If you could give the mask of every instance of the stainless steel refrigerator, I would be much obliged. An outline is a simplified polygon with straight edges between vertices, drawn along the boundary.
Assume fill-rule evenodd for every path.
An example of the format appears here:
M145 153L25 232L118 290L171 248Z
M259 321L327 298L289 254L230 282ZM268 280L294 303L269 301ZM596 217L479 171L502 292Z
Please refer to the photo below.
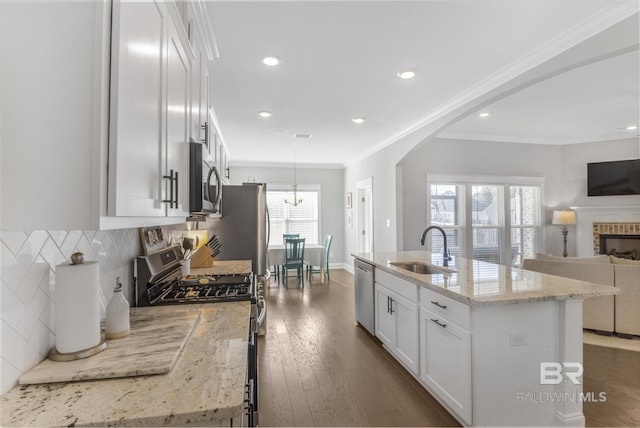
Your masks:
M221 252L215 259L222 260L252 260L253 272L260 277L264 277L267 273L267 256L269 232L269 224L266 198L267 192L267 187L265 183L245 183L241 185L226 185L222 187L222 218L216 222L213 228L213 233L218 236L221 243Z

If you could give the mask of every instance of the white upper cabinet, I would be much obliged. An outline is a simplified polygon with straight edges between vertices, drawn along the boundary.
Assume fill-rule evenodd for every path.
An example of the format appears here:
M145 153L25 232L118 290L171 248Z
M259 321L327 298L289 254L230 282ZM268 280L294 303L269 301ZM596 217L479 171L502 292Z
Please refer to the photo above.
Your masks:
M109 153L110 157L109 184L109 212L110 216L165 216L166 208L162 201L166 192L164 181L166 162L163 148L165 137L163 116L166 108L164 84L165 72L167 12L164 5L153 2L137 3L115 2L113 12L110 138Z
M0 14L0 34L3 45L3 77L0 81L2 97L2 211L0 228L9 230L106 229L182 223L188 213L188 144L190 136L199 141L198 132L208 110L208 63L215 55L213 32L201 0L176 3L172 1L131 2L114 0L103 2L13 2L2 4ZM188 32L201 33L198 61L189 40ZM183 21L185 9L194 17L186 30Z
M189 213L188 188L188 162L189 156L188 133L189 122L188 110L190 99L189 86L190 60L187 56L187 51L181 43L177 28L170 25L168 33L167 71L166 94L166 147L166 163L164 167L165 173L165 197L167 209L167 215L183 217Z
M118 2L114 4L113 31L110 155L110 163L116 167L109 170L109 214L113 216L164 216L184 218L188 213L188 129L189 81L192 58L188 57L179 33L183 29L174 24L169 15L170 3L156 1L143 3Z
M191 47L193 51L194 59L191 70L191 99L190 122L190 137L193 141L205 143L211 155L211 149L210 138L207 127L209 103L209 80L208 63L210 60L206 51L203 47L205 45L202 33L195 24L193 19L189 19L187 23ZM191 12L186 16L191 17Z

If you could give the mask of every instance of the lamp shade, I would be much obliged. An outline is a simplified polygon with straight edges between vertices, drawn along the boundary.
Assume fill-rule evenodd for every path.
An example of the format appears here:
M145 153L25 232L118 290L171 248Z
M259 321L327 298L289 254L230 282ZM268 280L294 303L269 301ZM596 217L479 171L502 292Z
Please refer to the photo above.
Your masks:
M553 213L552 224L557 225L565 225L576 224L576 212L572 210L563 210L561 211L554 211Z

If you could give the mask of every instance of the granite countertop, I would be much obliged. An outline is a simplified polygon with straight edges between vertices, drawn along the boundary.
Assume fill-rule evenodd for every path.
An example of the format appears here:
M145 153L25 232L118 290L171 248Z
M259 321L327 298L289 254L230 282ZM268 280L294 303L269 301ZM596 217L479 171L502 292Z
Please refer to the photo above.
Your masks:
M132 313L160 319L182 313L200 314L200 320L171 371L167 374L89 381L16 386L0 398L1 408L1 426L63 426L78 425L101 426L183 426L192 424L207 425L229 424L229 419L243 414L244 385L247 361L247 342L249 331L250 302L242 301L197 305L178 305L155 307L133 308Z
M545 274L474 260L455 258L448 264L453 273L432 275L415 273L392 265L391 262L421 262L442 266L442 255L423 251L405 251L399 252L365 253L351 254L353 257L372 264L378 268L421 286L435 291L467 304L477 305L498 304L511 304L553 300L580 299L592 297L617 294L619 290L613 287Z

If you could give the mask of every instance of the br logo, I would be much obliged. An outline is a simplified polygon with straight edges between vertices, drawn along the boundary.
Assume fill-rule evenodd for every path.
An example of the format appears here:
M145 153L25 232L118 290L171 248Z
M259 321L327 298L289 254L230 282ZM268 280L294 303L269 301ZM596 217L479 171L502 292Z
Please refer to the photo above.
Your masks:
M583 364L576 362L566 362L562 363L554 362L540 362L540 384L545 385L556 385L561 383L563 379L563 373L573 384L578 385L581 383L579 377L584 373Z

